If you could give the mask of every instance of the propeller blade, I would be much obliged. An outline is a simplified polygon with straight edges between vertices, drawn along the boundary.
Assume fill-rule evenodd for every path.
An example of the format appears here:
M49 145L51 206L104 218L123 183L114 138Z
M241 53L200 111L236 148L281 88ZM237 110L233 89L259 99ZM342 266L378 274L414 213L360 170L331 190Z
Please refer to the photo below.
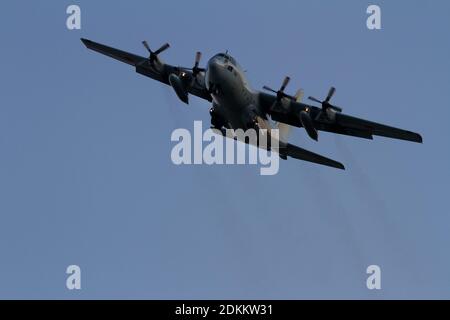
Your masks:
M198 68L201 58L202 54L201 52L197 52L195 58L195 66L193 67Z
M338 112L342 112L344 110L342 108L335 106L331 105L330 108L331 108Z
M333 95L334 95L336 91L335 87L331 87L327 96L325 100L327 102L329 102Z
M169 43L165 43L164 45L159 48L159 49L154 52L155 55L157 55L166 50L170 47Z
M273 89L266 86L263 86L263 89L274 93L277 93L277 91Z
M199 67L195 68L195 66L191 68L187 67L181 67L180 65L179 69L180 68L187 71L194 71L192 70L197 69L199 71L206 71L206 69L204 68Z
M322 104L322 101L319 100L313 97L309 96L308 99L312 101L316 102L320 104Z
M280 92L284 91L290 80L290 77L286 76L284 80L283 81L282 85L279 91L282 91Z
M280 122L277 123L277 128L279 131L279 140L284 143L288 143L288 140L291 130L292 127L290 125Z
M300 102L303 98L304 93L303 89L299 89L296 93L294 97L294 99L296 102Z
M149 53L151 54L153 53L148 44L147 41L143 40L145 41L142 41L142 43Z

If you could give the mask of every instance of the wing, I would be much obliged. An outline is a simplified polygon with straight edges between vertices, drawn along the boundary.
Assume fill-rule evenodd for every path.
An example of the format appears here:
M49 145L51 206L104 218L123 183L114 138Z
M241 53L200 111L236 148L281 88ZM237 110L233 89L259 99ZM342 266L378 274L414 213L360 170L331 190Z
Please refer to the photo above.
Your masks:
M143 57L136 55L104 45L92 41L87 39L81 39L87 48L105 55L135 67L140 64L146 61L147 59Z
M204 75L202 74L197 75L195 81L191 81L193 78L192 72L186 69L159 62L155 63L151 63L149 59L144 57L127 52L85 39L81 39L87 48L105 55L122 62L135 67L137 73L138 73L168 85L170 85L169 80L169 75L174 74L188 80L189 85L185 86L187 91L192 94L205 100L212 101L211 96L206 88L204 81Z
M423 142L421 135L417 133L389 126L366 120L362 119L339 113L337 113L335 123L329 123L331 124L323 123L320 124L321 130L336 132L347 129L347 130L351 130L365 134L370 135L380 136L397 139L421 143Z
M415 142L422 143L422 138L420 134L386 125L347 115L339 112L333 113L331 120L320 108L310 105L293 101L287 99L283 99L282 103L276 103L276 97L272 95L261 92L259 95L259 101L262 111L269 115L274 120L298 127L303 127L298 114L302 111L308 111L313 122L315 129L323 131L369 139L373 139L373 136L380 136Z

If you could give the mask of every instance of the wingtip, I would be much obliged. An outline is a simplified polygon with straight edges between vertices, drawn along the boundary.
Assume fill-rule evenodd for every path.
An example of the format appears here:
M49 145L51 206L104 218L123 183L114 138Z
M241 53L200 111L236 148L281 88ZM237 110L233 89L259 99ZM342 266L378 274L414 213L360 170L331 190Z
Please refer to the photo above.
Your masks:
M331 166L338 169L346 171L344 170L346 170L345 167L342 163L335 161Z
M423 139L421 135L419 134L417 134L417 141L415 142L423 144Z
M92 42L91 41L87 39L83 38L80 38L80 39L86 47L87 45L88 47L88 43Z
M419 133L408 131L408 135L409 134L406 140L407 140L418 143L423 143L423 139L421 135Z
M344 165L340 163L339 162L339 166L337 168L342 170L345 171L346 169Z

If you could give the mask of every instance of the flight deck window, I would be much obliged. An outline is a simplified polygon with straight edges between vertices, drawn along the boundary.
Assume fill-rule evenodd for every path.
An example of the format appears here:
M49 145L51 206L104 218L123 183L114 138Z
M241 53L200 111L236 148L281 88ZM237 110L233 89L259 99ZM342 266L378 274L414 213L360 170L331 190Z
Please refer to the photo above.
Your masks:
M230 72L233 72L233 68L230 64L227 68Z

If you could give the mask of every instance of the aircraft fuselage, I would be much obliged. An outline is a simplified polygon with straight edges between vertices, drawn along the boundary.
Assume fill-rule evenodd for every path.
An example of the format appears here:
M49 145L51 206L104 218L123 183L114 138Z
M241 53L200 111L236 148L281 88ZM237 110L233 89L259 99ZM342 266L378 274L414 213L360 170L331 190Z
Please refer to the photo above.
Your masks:
M213 100L213 111L216 116L220 117L234 129L248 129L254 127L254 119L260 113L257 109L257 96L250 87L243 71L234 59L227 54L219 53L210 59L207 65L205 77L205 82L206 86L211 93Z

